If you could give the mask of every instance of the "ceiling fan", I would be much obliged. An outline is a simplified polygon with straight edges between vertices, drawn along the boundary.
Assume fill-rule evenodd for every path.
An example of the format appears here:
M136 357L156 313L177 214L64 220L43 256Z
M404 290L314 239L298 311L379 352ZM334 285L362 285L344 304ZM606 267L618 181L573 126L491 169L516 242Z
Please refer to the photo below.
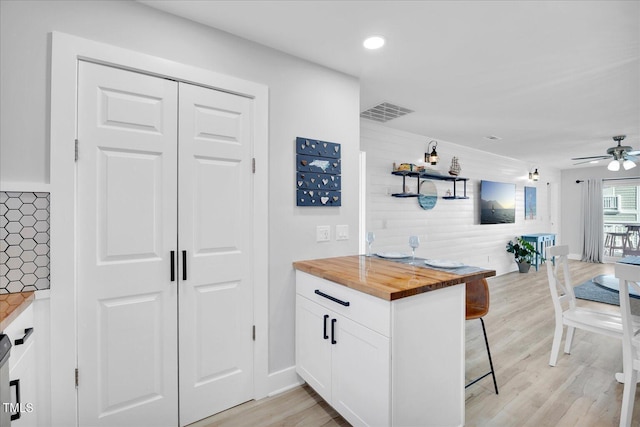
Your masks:
M617 142L617 146L608 148L607 151L607 155L584 157L573 158L570 160L582 160L573 164L575 165L587 163L594 163L598 161L611 158L611 160L607 167L611 171L619 171L621 163L625 170L631 169L636 166L636 162L640 160L636 155L640 155L640 151L633 151L632 146L622 146L621 143L626 137L626 135L613 136L613 141Z

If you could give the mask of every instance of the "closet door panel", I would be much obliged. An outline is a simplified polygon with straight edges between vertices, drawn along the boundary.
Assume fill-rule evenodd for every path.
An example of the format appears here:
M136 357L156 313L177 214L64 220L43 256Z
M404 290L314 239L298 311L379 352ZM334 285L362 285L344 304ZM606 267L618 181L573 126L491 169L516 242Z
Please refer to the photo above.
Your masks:
M235 200L242 190L243 176L242 163L237 161L221 160L209 158L195 158L194 163L194 185L195 205L193 229L194 240L194 256L210 254L216 254L222 256L226 254L240 255L242 251L243 237L241 204L220 202Z
M180 83L179 180L179 209L180 251L186 251L186 265L181 265L182 274L186 271L186 279L180 282L180 409L181 425L187 424L251 399L253 395L253 344L252 335L253 315L251 221L252 216L251 123L252 100L240 96Z
M234 300L239 296L238 288L239 282L221 282L216 284L199 286L194 289L197 295L195 311L196 317L196 337L208 337L207 341L197 346L197 354L193 355L193 361L197 363L195 381L199 384L218 380L223 376L240 374L236 361L238 356L237 351L218 351L222 348L234 348L237 335L243 332L240 329L242 324L241 313L230 312L226 306L230 302L236 307L243 302ZM224 322L219 321L220 312L228 315Z
M176 425L178 421L177 390L177 284L170 281L170 251L176 249L177 221L177 149L177 83L167 80L86 62L79 62L78 125L79 157L77 163L77 267L78 365L79 372L78 405L80 425L105 426Z
M145 259L150 260L162 258L162 239L156 238L162 234L162 186L156 185L162 179L162 156L156 153L140 153L102 148L98 150L97 185L98 222L99 260L105 262L129 261L135 259L139 261Z

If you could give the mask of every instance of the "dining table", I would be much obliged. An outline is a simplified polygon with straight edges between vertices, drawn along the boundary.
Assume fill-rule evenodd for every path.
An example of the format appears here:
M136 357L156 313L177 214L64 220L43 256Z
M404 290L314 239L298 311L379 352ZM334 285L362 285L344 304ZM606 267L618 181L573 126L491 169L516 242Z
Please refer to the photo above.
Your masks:
M640 266L640 256L634 255L628 255L630 256L625 256L617 262L623 264L627 264L636 266ZM613 275L613 279L618 282L617 286L619 291L621 285L622 285L622 289L626 290L632 296L638 297L638 293L631 289L625 286L624 282L622 282L617 278ZM622 384L624 383L624 372L619 372L615 374L616 381ZM634 314L632 309L631 314Z

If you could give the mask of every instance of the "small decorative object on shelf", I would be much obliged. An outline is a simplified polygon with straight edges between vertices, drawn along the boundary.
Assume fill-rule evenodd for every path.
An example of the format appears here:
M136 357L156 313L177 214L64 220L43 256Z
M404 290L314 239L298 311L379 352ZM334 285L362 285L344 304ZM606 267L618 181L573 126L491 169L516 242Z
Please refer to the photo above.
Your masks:
M393 171L406 171L421 172L425 170L425 167L423 166L416 165L412 163L402 163L397 167L396 168L396 163L393 163Z
M452 159L451 165L449 170L449 174L453 176L458 176L461 170L461 167L459 163L458 158L454 156Z

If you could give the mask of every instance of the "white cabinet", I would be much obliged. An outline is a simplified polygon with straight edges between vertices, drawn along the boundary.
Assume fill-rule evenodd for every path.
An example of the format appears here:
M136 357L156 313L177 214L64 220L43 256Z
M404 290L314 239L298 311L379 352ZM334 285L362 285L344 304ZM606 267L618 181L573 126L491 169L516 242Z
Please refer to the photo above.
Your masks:
M331 304L339 304L330 300L325 304L312 301L301 295L297 295L296 315L297 319L296 337L297 366L298 372L315 390L353 425L385 425L389 423L389 338L353 321L331 309ZM351 298L349 304L358 304L357 299Z
M296 271L296 366L298 374L324 399L348 421L355 426L464 426L464 310L465 288L462 284L391 301L375 297L301 271Z
M332 405L340 413L353 425L383 425L389 422L390 365L389 360L390 343L388 338L345 317L337 315L332 320L335 326L335 341L332 345Z
M297 294L296 299L296 349L297 371L325 401L331 402L331 379L332 375L331 366L332 347L328 341L328 325L331 312L324 307Z
M12 426L24 427L37 425L37 411L38 405L36 400L37 390L37 380L35 343L37 334L34 328L33 304L30 304L3 332L10 337L12 346L9 361L11 406L12 418Z

